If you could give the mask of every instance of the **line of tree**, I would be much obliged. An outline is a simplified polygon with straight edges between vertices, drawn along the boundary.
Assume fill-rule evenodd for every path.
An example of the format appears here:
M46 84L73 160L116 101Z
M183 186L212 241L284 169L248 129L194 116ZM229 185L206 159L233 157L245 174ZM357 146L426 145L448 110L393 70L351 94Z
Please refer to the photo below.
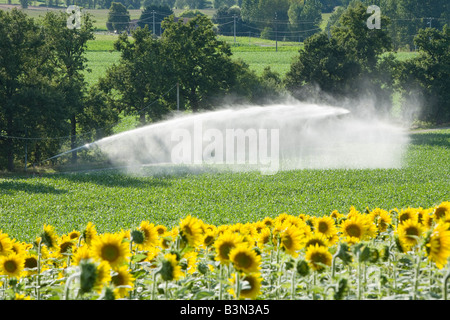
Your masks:
M159 39L149 30L147 25L132 32L132 41L124 32L117 41L114 48L122 54L119 63L108 68L106 75L89 88L84 77L87 66L86 52L87 41L94 38L93 23L90 14L82 15L81 29L68 29L67 24L68 14L49 12L38 22L17 9L10 11L0 11L0 168L13 170L18 159L23 159L25 144L28 151L28 160L32 163L38 163L56 154L63 148L71 150L112 133L113 126L121 114L133 114L138 116L142 125L152 121L157 121L176 108L176 91L171 89L178 83L181 97L182 109L196 111L211 108L218 100L226 98L236 101L243 99L254 101L277 93L263 77L256 75L244 62L232 60L230 47L224 42L218 40L211 20L204 16L198 16L187 23L176 22L172 15L163 22L163 36ZM71 157L73 163L77 163L78 151L74 150Z
M88 90L84 77L87 60L85 56L86 44L88 40L93 39L93 24L90 15L84 15L81 29L68 29L67 24L68 15L62 12L58 14L49 11L39 23L19 10L14 9L9 12L0 10L0 129L2 137L9 137L0 139L0 166L13 171L15 159L22 153L24 142L26 143L31 156L37 162L61 147L61 135L70 138L63 140L71 147L75 147L77 142L76 135L79 130L92 131L90 137L96 136L95 126L102 125L114 120L115 115L107 112L104 104L105 100L99 99L94 92ZM72 161L76 161L75 153Z
M381 29L368 29L365 24L369 16L366 5L358 1L354 1L342 13L336 23L329 31L316 34L307 39L297 58L292 64L284 80L284 84L290 93L300 99L308 99L313 96L322 101L332 97L333 101L340 100L357 99L361 96L371 98L377 108L391 111L394 91L401 94L401 112L415 119L437 123L444 123L450 121L450 49L450 29L445 25L441 31L436 28L419 29L414 41L418 53L417 57L401 61L392 54L393 44L389 30L389 18L382 16Z
M416 58L399 61L391 52L393 45L389 32L389 19L382 15L382 29L370 29L365 25L369 15L366 4L354 1L339 17L336 24L327 31L314 34L307 39L284 78L267 67L259 77L243 61L233 59L230 46L217 38L214 25L208 17L199 15L187 22L169 16L162 23L162 33L158 38L147 25L131 32L131 37L123 32L115 43L115 48L121 55L118 63L111 66L98 82L88 87L83 75L87 69L85 53L87 42L95 36L91 15L83 15L81 29L67 29L67 14L48 12L42 20L33 20L19 10L0 11L0 167L12 170L17 159L23 159L23 150L26 143L30 162L38 162L58 153L63 147L72 149L112 133L113 126L121 115L137 116L141 125L160 120L177 108L176 85L179 89L181 110L194 112L213 108L223 102L264 104L285 94L291 95L301 100L308 100L314 97L321 101L358 100L361 96L371 98L378 107L390 111L394 90L402 95L402 111L410 114L412 105L422 103L421 113L414 115L419 119L438 123L450 121L450 51L450 32L449 27L420 29L413 41L419 53ZM78 153L74 150L71 160L77 162Z

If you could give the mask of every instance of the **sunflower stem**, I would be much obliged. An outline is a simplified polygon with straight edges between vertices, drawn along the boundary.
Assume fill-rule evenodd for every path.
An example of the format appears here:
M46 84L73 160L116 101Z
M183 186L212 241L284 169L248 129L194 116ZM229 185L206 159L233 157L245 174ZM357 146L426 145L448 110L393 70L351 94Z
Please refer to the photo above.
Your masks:
M446 300L447 300L448 295L447 290L448 292L448 282L450 278L450 268L449 268L446 275L445 275L443 283L443 299Z
M413 300L416 300L417 296L417 291L419 287L419 279L421 259L422 258L421 253L422 252L419 248L418 252L419 251L417 255L416 262L415 274L414 281Z
M357 269L357 279L358 283L357 292L357 299L360 300L361 300L362 294L362 274L362 269L361 271L362 265L360 259L360 254L358 251L357 258L358 262Z
M295 299L296 287L296 277L295 270L292 271L291 284L291 300L294 300Z
M220 263L219 270L219 300L222 300L223 292L223 265L224 264Z
M80 276L80 274L81 273L77 272L68 277L68 278L65 285L65 289L64 300L69 300L69 296L70 288L71 283L75 278Z
M168 281L165 281L165 285L164 292L166 301L167 300L169 300L168 287Z
M154 300L155 300L156 288L157 279L156 281L157 276L157 272L154 272L153 278L152 291L151 299Z
M133 250L132 252L133 239L131 239L130 242L129 251L130 249L130 256L129 269L132 270L132 254Z
M240 274L237 270L236 272L236 299L239 300L240 292Z
M38 254L37 267L37 289L36 287L37 293L37 300L40 300L40 280L41 262L41 250L42 240L40 240L38 246L38 251L37 256Z

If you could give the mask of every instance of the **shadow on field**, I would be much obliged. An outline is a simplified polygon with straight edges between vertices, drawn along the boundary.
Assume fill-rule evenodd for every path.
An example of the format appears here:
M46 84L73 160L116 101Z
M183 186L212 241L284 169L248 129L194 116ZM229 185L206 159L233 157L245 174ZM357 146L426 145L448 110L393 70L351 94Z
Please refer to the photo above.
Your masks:
M146 177L138 177L117 173L71 173L69 174L54 174L46 176L46 178L57 179L61 179L69 181L75 183L88 183L95 184L107 187L141 188L156 187L168 187L171 183L163 179L158 178Z
M65 190L61 190L45 184L37 183L31 183L21 182L12 180L0 182L0 193L5 194L11 194L15 192L20 192L20 191L24 192L33 193L41 193L62 194L68 192Z
M429 132L428 133L416 134L412 134L410 137L411 140L410 143L416 145L426 145L431 146L446 147L450 147L450 134L443 133L439 133Z

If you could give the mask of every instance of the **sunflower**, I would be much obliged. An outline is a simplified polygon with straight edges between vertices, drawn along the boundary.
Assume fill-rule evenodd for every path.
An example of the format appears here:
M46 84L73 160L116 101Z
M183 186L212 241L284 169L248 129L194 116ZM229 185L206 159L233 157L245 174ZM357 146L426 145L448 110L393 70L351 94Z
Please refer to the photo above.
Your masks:
M81 234L80 232L76 230L73 230L67 234L68 237L73 240L78 240L80 238Z
M83 238L86 244L91 245L92 241L98 236L97 231L95 225L90 222L89 221L84 231L83 232Z
M142 221L138 229L139 230L144 233L144 239L143 243L138 246L142 249L144 249L157 245L158 241L158 232L154 224L147 221Z
M111 277L111 282L114 287L114 293L115 297L119 298L123 298L127 295L129 291L133 290L134 282L134 278L127 266L122 266L118 268L113 270L113 274Z
M316 233L309 236L305 239L304 247L307 248L310 246L315 246L317 243L320 247L321 246L328 248L329 247L329 243L328 239L324 234L320 233Z
M197 263L198 252L194 251L190 251L186 253L185 253L183 257L184 258L186 259L186 264L187 262L186 269L187 273L192 274L196 271Z
M242 272L247 273L257 272L259 269L261 261L261 256L259 255L253 250L245 244L241 244L231 249L229 255L230 261L232 262L235 269Z
M270 228L274 226L274 221L273 219L269 217L265 217L262 221L262 222L265 226Z
M130 254L129 247L123 240L123 239L119 234L105 233L95 238L92 243L92 253L93 257L101 261L106 261L113 267L117 267L126 261Z
M338 210L334 210L329 214L330 218L332 218L336 221L344 217L346 215L339 213L339 211Z
M25 264L25 256L23 255L19 255L15 253L12 253L7 256L1 256L0 259L0 273L7 276L16 278L20 278Z
M278 224L282 225L285 221L291 217L292 216L286 213L282 213L280 214L276 217L275 216L274 223L274 224Z
M265 229L267 226L262 222L264 221L256 221L258 222L254 222L253 225L254 228L258 235L259 234L260 234L264 228Z
M45 224L43 228L43 232L41 235L42 243L48 247L50 249L56 249L57 245L58 237L55 231L53 226Z
M37 274L38 260L38 259L37 255L31 253L27 253L25 256L24 265L24 274L25 276L29 276L35 274Z
M239 298L256 299L261 292L261 286L262 278L260 273L252 273L250 274L245 274L242 278L241 282L241 286ZM229 280L231 284L231 287L229 291L236 299L235 287L236 285L236 276L241 276L233 273L231 278Z
M436 219L440 219L444 217L445 217L446 214L450 214L450 202L448 201L444 201L446 202L443 202L434 209L434 211L433 215Z
M177 280L183 276L183 273L177 259L177 255L170 253L166 254L165 254L161 262L161 266L159 272L161 276L164 281L168 281Z
M404 251L408 251L413 247L418 244L418 241L422 236L425 231L425 227L415 219L408 219L399 224L397 228L396 232L398 236L400 243L404 249Z
M205 233L204 237L202 242L203 246L207 247L207 248L213 245L215 240L217 236L217 233L215 229L214 230L210 230L208 229Z
M75 240L71 239L68 235L63 235L58 239L57 248L58 248L57 255L59 257L64 257L67 255L72 253L76 246Z
M169 249L174 242L178 234L178 232L176 229L172 229L172 230L166 232L160 236L159 237L159 246L163 248L164 249Z
M369 216L373 222L374 222L378 229L378 232L383 232L387 231L387 229L392 223L392 219L388 211L378 208L375 209L369 212Z
M181 220L179 225L180 229L180 233L181 237L185 243L194 248L201 244L203 235L202 230L202 222L198 219L189 215L184 219Z
M160 236L167 232L167 227L163 225L159 225L155 226L156 231L158 234Z
M313 246L309 246L306 250L305 256L305 260L307 261L310 268L316 271L322 271L324 270L326 266L331 266L332 256L332 255L328 250L328 248L318 245L320 244L316 244Z
M269 227L265 227L267 228L262 229L257 238L257 246L261 249L267 249L267 245L270 244L271 244L272 236L271 231Z
M362 215L354 215L342 222L339 226L340 231L343 237L346 238L354 238L360 240L365 236L365 223L361 216Z
M303 237L304 233L300 229L293 225L287 225L284 229L279 232L279 239L280 247L284 250L289 254L294 257L294 258L298 256L298 251L302 248L303 244Z
M30 296L26 296L23 294L15 293L14 299L12 300L31 300L31 297Z
M96 274L96 278L94 286L94 290L95 290L99 293L100 293L105 285L111 281L111 268L109 263L105 261L101 261L97 266Z
M236 233L228 231L220 235L216 240L214 244L214 249L215 247L216 253L215 260L219 261L227 265L230 261L230 256L229 258L230 251L234 248L239 244L243 242L243 237Z
M450 255L450 229L449 231L450 223L438 223L433 229L430 235L426 244L426 249L429 260L434 261L439 269L442 269L447 262L448 258Z
M330 238L334 236L337 232L337 228L336 228L334 219L328 216L324 216L322 217L315 217L313 221L314 230L316 233L320 233L324 235L328 238Z
M407 209L402 209L398 214L398 223L400 224L405 221L408 220L413 220L418 221L419 216L418 215L418 211L417 209L408 207Z
M72 264L77 265L79 265L82 260L87 260L93 257L90 249L87 245L86 245L76 248L75 249L71 258L72 260Z

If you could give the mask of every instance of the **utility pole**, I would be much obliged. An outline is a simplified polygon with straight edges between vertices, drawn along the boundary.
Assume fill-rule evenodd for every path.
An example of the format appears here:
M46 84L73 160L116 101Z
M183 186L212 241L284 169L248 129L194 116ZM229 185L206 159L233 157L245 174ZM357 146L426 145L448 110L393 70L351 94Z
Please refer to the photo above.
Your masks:
M27 155L28 151L27 144L27 140L26 138L25 141L25 160L24 158L25 162L25 173L27 170L27 161L28 163ZM27 138L27 129L25 129L25 137Z
M155 10L152 11L153 17L153 34L157 33L156 32L155 23Z
M429 20L427 24L429 25L429 28L432 28L432 22L433 18L431 17L429 17L428 20Z
M276 53L278 50L278 39L277 24L277 12L275 12L275 28L276 44Z
M234 43L236 43L236 15L233 16L234 22Z
M177 111L179 111L179 82L177 82Z

